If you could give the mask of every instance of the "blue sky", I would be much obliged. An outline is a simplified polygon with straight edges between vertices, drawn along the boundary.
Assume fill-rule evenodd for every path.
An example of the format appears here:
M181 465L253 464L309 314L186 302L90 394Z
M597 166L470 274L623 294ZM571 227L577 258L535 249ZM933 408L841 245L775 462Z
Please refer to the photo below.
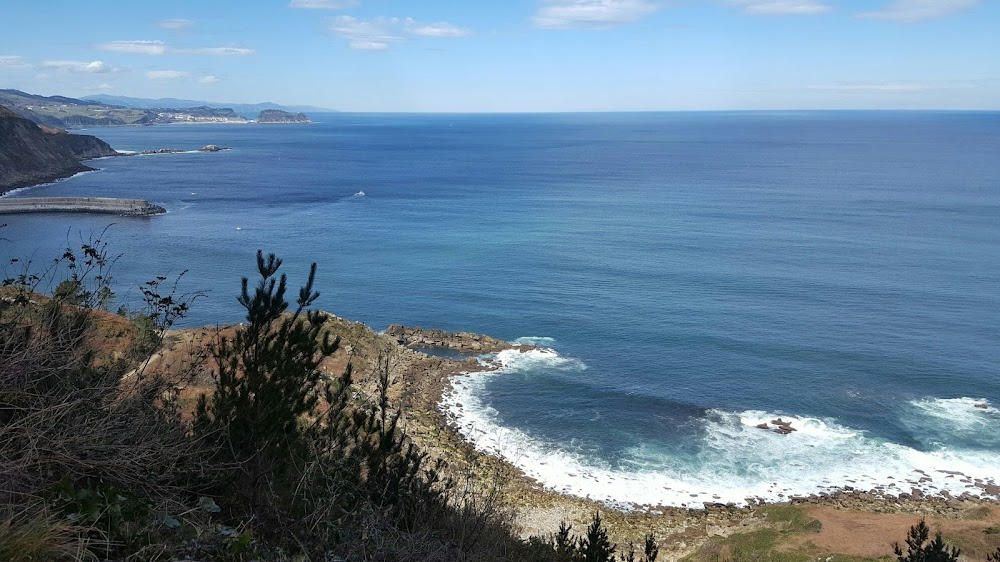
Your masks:
M36 93L78 96L103 93L141 97L180 97L215 101L308 104L348 111L557 111L791 109L1000 109L1000 0L300 0L116 2L96 0L3 0L0 40L0 85Z

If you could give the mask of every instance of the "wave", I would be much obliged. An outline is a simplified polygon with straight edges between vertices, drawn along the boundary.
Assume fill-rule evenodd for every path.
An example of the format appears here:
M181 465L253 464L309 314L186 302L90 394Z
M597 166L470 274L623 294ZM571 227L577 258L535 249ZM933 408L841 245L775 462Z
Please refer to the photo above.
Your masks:
M982 449L1000 450L1000 411L983 398L960 397L962 398L926 398L910 401L899 419L911 432L916 440L926 447L936 449L947 447L954 448L958 447L969 452Z
M680 455L657 447L653 442L636 443L615 463L574 450L571 445L539 439L522 430L505 426L497 410L481 399L491 378L541 369L580 370L587 368L581 361L559 355L554 349L542 349L521 353L515 350L497 353L500 370L465 374L452 378L452 390L443 397L442 406L458 429L477 450L502 457L551 490L599 501L626 509L639 506L668 506L700 508L707 503L730 503L741 505L756 501L781 502L793 497L829 493L844 489L865 490L892 497L918 489L925 493L995 497L986 491L1000 480L1000 454L997 449L977 450L943 447L926 452L874 437L835 420L755 410L739 411L708 410L697 422L695 454ZM943 418L965 424L965 416L994 418L992 411L974 407L982 402L974 399L942 400L930 399L914 404L914 412L926 411L923 424L934 424ZM756 427L780 418L797 431L785 435ZM957 416L941 415L941 410L961 414Z
M520 345L550 346L551 346L556 342L555 338L540 336L525 336L513 340L512 343Z

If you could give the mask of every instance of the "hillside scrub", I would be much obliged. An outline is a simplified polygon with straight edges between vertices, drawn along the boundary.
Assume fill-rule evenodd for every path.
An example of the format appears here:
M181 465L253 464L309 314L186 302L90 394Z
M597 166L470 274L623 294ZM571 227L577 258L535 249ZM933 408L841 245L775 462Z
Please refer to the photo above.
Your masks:
M329 332L330 316L314 308L320 296L313 288L315 264L297 293L292 292L278 257L258 253L254 279L243 279L236 301L246 312L246 323L216 330L210 344L196 350L210 368L210 386L195 386L193 371L162 373L148 367L173 323L185 315L195 295L178 295L176 282L159 276L141 286L142 308L113 312L112 271L115 259L101 240L90 240L34 273L32 264L11 261L0 289L0 560L15 562L48 560L351 561L415 561L656 562L660 547L654 535L639 536L639 545L613 543L599 513L579 536L566 523L552 535L520 538L516 510L507 499L509 473L472 466L456 470L416 446L406 434L395 378L393 347L367 346L357 374L351 362L334 374L321 367L342 343ZM751 533L707 540L693 559L799 558L800 553L776 551L783 537L818 531L818 524L791 507L766 507L766 525ZM197 400L185 402L180 397L192 387L201 389ZM925 538L920 533L910 541L921 548Z
M311 309L319 295L312 290L314 266L291 311L284 294L288 286L277 257L258 255L259 282L253 290L245 278L238 301L247 311L247 321L228 338L219 335L204 353L212 359L214 387L201 398L194 412L182 410L177 399L185 382L184 373L168 377L147 373L146 367L171 324L186 313L190 303L160 276L141 287L145 310L111 312L111 270L115 260L101 240L91 240L35 273L31 265L14 260L7 266L0 306L0 552L2 560L334 560L520 560L528 545L516 537L512 511L504 505L501 480L485 486L442 476L442 465L412 445L400 428L400 413L388 400L390 356L378 357L375 397L356 391L350 367L335 377L317 367L340 343L322 330L325 314Z

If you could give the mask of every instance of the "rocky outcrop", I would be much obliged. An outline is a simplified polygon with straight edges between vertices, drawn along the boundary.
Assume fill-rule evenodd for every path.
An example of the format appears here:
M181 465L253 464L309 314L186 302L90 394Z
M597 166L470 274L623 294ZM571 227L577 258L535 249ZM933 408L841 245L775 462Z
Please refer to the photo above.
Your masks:
M79 161L84 159L117 154L110 146L95 137L83 135L72 135L60 130L44 130L29 120L18 115L4 106L0 106L0 194L13 189L57 180L91 169Z
M400 325L390 325L384 333L402 345L412 349L428 348L447 349L467 353L488 353L497 352L509 349L519 349L523 350L534 349L534 346L516 345L484 335L465 332L447 332L442 330L426 329L418 327L407 327Z
M230 147L222 147L214 144L211 144L204 146L198 150L202 152L218 152L223 151L230 150Z
M309 117L302 113L294 113L273 109L269 109L260 112L256 120L257 123L269 124L290 123L311 123Z

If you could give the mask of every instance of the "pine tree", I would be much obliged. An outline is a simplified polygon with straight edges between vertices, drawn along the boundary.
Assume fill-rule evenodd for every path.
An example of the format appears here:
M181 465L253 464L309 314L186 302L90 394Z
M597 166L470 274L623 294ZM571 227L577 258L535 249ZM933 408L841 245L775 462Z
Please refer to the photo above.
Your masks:
M572 562L577 559L578 539L571 534L572 525L567 525L564 520L561 524L558 531L553 538L553 544L557 562Z
M581 540L580 549L584 562L612 562L615 549L608 538L607 531L603 526L601 518L599 513L595 513L593 521L588 527L586 537Z
M656 562L659 553L659 549L655 539L655 535L653 533L649 533L645 538L644 552L645 556L645 562Z
M958 562L960 550L954 547L948 548L945 544L940 533L936 533L936 538L925 545L929 537L929 529L923 519L915 526L911 527L905 542L907 546L907 552L904 556L901 546L897 541L893 546L898 562Z
M223 450L241 467L248 481L236 483L248 494L252 510L260 490L282 474L296 457L304 454L307 448L306 433L302 426L303 416L315 412L322 389L320 384L324 377L318 369L320 362L338 348L339 338L332 341L323 328L325 314L308 309L320 295L313 290L317 264L312 264L307 283L300 289L294 312L288 313L289 304L285 298L287 280L284 274L277 276L282 261L271 254L266 257L258 250L257 267L260 279L253 293L249 292L249 280L244 276L239 303L247 310L246 325L240 326L231 339L222 337L211 347L216 369L216 388L211 398L201 395L197 408L196 426L200 433L222 439Z

